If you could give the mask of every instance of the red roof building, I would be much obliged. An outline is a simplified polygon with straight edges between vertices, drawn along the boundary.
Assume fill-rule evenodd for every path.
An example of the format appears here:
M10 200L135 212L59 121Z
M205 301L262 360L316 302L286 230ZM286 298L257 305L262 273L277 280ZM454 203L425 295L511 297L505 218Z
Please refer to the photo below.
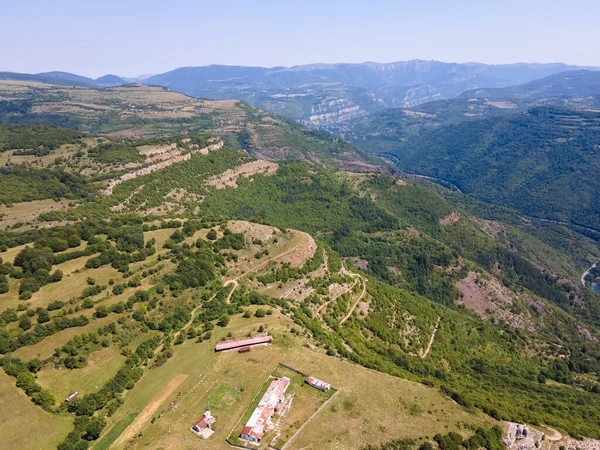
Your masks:
M243 429L240 435L241 439L257 443L261 442L270 425L270 421L274 413L278 411L280 404L284 401L286 391L289 386L291 380L287 377L283 377L272 381L270 385Z
M259 337L252 338L233 341L222 342L216 345L215 350L216 352L236 349L242 347L250 347L260 345L266 345L271 344L273 340L272 336L265 336Z

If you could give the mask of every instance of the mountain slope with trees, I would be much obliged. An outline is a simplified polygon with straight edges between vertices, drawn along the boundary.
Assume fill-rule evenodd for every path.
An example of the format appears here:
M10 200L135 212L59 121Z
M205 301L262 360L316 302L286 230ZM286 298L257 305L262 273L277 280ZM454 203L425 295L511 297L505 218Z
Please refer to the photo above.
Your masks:
M407 140L399 145L392 153L397 159L398 167L404 170L445 180L459 187L461 191L487 202L513 207L524 215L574 223L596 228L600 217L600 205L598 201L600 160L598 150L600 143L600 113L554 108L534 108L524 113L447 126Z

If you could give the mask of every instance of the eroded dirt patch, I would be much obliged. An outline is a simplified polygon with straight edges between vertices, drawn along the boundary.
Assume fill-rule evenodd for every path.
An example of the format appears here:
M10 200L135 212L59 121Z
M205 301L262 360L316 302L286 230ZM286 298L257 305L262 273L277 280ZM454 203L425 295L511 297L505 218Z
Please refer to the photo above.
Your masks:
M457 222L460 218L456 212L452 212L452 213L445 217L439 220L440 225L444 226L447 225Z
M513 312L514 308L514 303L518 300L518 296L493 278L485 278L478 274L470 271L466 278L457 282L457 286L462 295L462 299L457 303L462 304L480 317L488 319L493 318L499 321L503 321L512 327L531 331L535 331L534 325L528 316L525 312Z
M229 169L219 175L213 176L207 181L207 185L216 187L218 189L223 189L227 187L237 187L237 181L240 177L249 178L253 175L260 174L267 176L271 176L276 173L279 167L277 163L265 160L258 160L243 164L233 169Z

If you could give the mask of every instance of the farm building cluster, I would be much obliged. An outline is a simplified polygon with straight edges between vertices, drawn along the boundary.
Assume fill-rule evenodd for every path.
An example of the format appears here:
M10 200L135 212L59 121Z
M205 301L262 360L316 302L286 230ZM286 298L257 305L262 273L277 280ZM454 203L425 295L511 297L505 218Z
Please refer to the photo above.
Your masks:
M268 430L273 416L278 410L285 397L285 393L291 382L290 378L284 377L273 380L269 386L240 434L240 438L244 440L256 443L260 443L265 434Z
M218 343L215 348L215 351L218 352L234 350L238 350L240 352L247 352L253 347L259 346L270 345L273 340L272 336L263 336L261 337L257 337L239 340L229 341Z
M216 422L216 418L212 417L211 411L206 411L203 416L201 420L191 427L191 430L197 435L206 439L213 434L212 425Z

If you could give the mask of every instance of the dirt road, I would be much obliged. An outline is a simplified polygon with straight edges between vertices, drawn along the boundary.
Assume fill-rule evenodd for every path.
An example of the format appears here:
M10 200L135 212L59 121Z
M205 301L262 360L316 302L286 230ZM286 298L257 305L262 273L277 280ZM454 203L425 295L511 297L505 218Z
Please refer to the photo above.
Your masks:
M442 319L438 315L437 320L437 321L435 326L431 337L427 347L425 351L421 357L424 359L425 358L426 358L430 351L434 341L435 337L436 334L439 327L440 320Z
M340 325L350 318L354 310L366 294L367 279L361 275L347 271L342 263L342 268L340 271L341 274L345 274L350 276L361 280L363 287L362 291L358 298L351 308L347 315L340 320Z
M125 444L129 440L134 437L140 432L142 428L151 418L156 411L181 384L187 377L188 374L179 374L168 383L163 389L144 409L111 446L110 448L117 448Z
M584 287L585 285L585 278L589 273L592 269L596 268L597 265L600 261L600 260L598 260L593 264L582 274L581 278L581 282Z

